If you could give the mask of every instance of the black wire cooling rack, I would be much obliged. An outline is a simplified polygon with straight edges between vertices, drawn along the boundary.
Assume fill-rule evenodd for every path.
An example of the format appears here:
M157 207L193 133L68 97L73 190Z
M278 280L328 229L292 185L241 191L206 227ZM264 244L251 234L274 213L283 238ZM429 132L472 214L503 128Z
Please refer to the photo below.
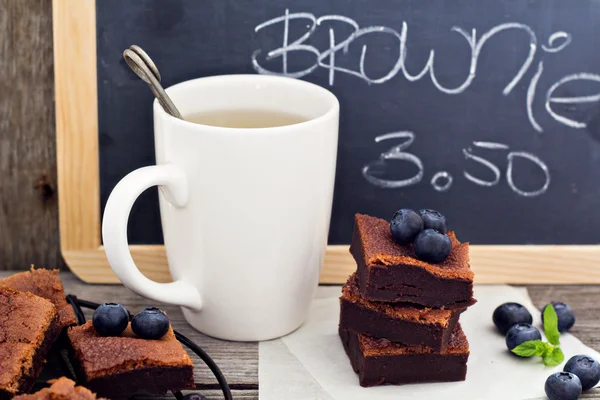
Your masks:
M211 357L200 347L179 332L174 331L177 340L193 352L207 365L214 375L217 380L226 400L232 400L232 396L230 388L225 378L220 369ZM100 304L80 299L73 295L67 295L66 300L73 308L79 325L86 323L86 318L82 308L92 309L94 310L98 308ZM63 367L68 370L71 375L77 380L77 376L68 356L61 351L61 358L64 365ZM180 391L174 391L173 393L177 400L183 400L184 396ZM131 320L131 313L128 312Z

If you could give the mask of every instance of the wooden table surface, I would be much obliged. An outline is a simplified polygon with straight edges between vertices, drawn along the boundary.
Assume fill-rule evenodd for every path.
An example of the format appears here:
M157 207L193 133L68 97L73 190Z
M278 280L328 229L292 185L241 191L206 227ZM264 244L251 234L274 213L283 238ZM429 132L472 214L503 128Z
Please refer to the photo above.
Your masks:
M160 304L168 314L174 328L195 342L208 352L222 370L230 385L235 399L258 399L258 343L247 343L227 342L208 337L192 329L185 321L179 307ZM571 285L567 286L536 285L527 287L534 303L539 309L552 300L559 300L569 304L576 312L577 322L571 332L586 344L600 352L600 320L599 316L600 298L600 286ZM99 303L111 301L121 303L133 313L143 308L159 304L143 298L120 285L91 285L83 283L70 273L65 272L61 274L67 294L74 294L79 298ZM195 372L195 381L199 391L210 399L223 399L222 394L216 381L209 369L194 354ZM61 373L58 366L49 361L43 378L51 378ZM585 394L582 398L591 399L600 399L600 389ZM0 277L10 275L12 272L2 271Z

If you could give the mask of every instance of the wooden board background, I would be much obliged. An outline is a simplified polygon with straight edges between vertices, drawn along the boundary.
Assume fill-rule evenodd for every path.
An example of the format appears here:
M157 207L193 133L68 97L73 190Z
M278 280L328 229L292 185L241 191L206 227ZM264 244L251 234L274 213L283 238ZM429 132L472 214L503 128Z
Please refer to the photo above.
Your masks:
M0 0L0 269L27 269L32 264L58 267L62 265L59 243L54 110L52 30L52 5L50 0Z

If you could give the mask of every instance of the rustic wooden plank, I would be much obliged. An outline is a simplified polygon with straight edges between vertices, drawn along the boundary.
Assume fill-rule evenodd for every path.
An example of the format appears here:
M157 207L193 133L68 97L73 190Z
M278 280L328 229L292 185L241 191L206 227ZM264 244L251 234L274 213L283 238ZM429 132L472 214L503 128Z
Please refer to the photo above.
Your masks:
M232 390L232 395L234 399L239 400L258 400L258 390ZM223 393L219 390L196 390L195 393L200 393L205 396L210 400L216 399L223 400ZM164 396L135 396L135 400L171 400L175 398L171 393ZM183 394L192 393L188 391L184 391Z
M542 309L547 304L552 301L561 301L570 305L576 315L576 323L570 332L578 338L584 343L597 351L600 351L600 320L599 316L600 298L600 286L596 285L528 285L527 287L530 297L538 309ZM600 389L595 389L582 395L581 399L600 399Z
M546 285L528 286L532 299L537 307L541 308L550 300L561 300L571 305L577 314L578 320L573 332L578 337L586 344L598 350L600 349L600 339L597 334L600 327L600 321L597 317L597 304L600 304L600 286L589 286L573 285L567 286ZM204 342L207 338L189 328L180 330L185 334L189 335L208 351L222 367L231 383L238 382L251 382L258 383L256 358L257 354L255 347L255 354L246 353L239 355L229 342L222 342L212 339ZM99 301L109 293L117 292L116 296L129 307L135 310L150 303L144 299L140 300L138 296L119 286L106 286L87 285L77 282L72 276L65 274L65 284L75 292L81 291L80 296L95 297ZM174 326L187 326L177 308L164 307L172 317L173 313L179 316L173 320ZM235 394L236 398L251 399L258 399L256 390L242 390ZM209 373L197 376L198 382L205 387L214 387ZM585 394L582 398L589 399L600 399L600 389ZM232 380L227 371L236 370L236 378L241 375L249 380L242 379ZM208 392L200 391L220 399L221 393L213 390ZM219 344L213 346L213 340ZM236 362L242 358L243 362ZM226 352L222 355L218 353Z
M0 94L0 185L0 269L27 269L31 264L56 267L62 265L59 247L54 124L53 67L51 2L46 0L0 0Z
M186 324L178 307L159 305L168 312L174 327L204 348L220 366L233 388L234 398L241 399L258 399L258 347L256 343L239 343L217 340L198 333ZM555 300L570 304L577 316L577 321L572 333L592 348L600 351L600 338L597 333L600 329L600 320L597 316L600 302L600 286L586 285L529 285L527 287L534 304L541 309L547 302ZM68 292L84 299L97 302L116 301L125 305L133 312L145 307L158 304L141 298L122 286L114 285L91 285L83 283L72 274L64 272L61 276ZM207 368L201 366L202 362L195 357L194 361L197 366L195 379L199 386L198 391L212 399L221 399L222 395L216 386L216 382ZM600 399L600 389L584 394L583 399ZM61 371L51 362L47 369L48 376L56 376ZM0 277L8 275L12 272L0 271ZM151 399L172 399L172 395Z

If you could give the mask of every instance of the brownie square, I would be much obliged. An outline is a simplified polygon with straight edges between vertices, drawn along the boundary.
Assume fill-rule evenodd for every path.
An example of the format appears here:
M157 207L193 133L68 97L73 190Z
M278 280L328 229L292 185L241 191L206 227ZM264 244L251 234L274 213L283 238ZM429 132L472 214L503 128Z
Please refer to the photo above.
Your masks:
M21 395L14 397L13 400L70 400L74 399L81 400L105 400L107 399L97 398L95 394L86 388L81 386L75 386L75 382L65 377L62 377L58 379L50 381L51 386L31 394Z
M30 390L41 371L44 363L44 359L50 348L60 333L61 329L57 323L58 319L55 306L49 301L30 293L22 292L6 287L0 287L0 399L7 399Z
M357 263L358 284L363 298L374 301L397 302L407 302L434 308L465 308L473 304L473 274L469 265L469 250L468 243L460 243L453 232L447 233L452 242L452 251L446 260L438 264L427 263L417 258L412 244L406 245L398 245L392 239L389 223L385 220L365 215L357 214L355 218L355 226L350 251Z
M100 396L113 399L127 397L139 392L154 394L163 394L168 390L195 389L192 360L176 338L171 327L164 337L158 340L149 340L138 338L132 331L130 326L119 336L107 337L98 335L90 320L85 325L69 328L67 333L72 348L73 362L85 386Z
M447 348L444 352L438 353L429 348L421 346L406 346L391 342L386 339L377 339L367 336L340 329L339 334L354 371L358 373L360 386L366 387L384 384L402 384L428 382L439 382L464 381L466 377L469 345L459 323L452 334Z
M6 286L24 292L29 292L46 299L54 304L58 313L60 326L64 327L78 324L72 307L67 302L62 282L58 274L58 270L36 269L32 267L30 271L21 272L5 278L0 279L0 286Z
M450 310L425 308L405 303L386 303L369 301L360 296L356 274L352 274L343 287L340 302L341 309L339 326L341 329L378 338L385 338L391 341L409 345L426 346L437 352L444 350L457 323L460 315L465 309L456 309Z

